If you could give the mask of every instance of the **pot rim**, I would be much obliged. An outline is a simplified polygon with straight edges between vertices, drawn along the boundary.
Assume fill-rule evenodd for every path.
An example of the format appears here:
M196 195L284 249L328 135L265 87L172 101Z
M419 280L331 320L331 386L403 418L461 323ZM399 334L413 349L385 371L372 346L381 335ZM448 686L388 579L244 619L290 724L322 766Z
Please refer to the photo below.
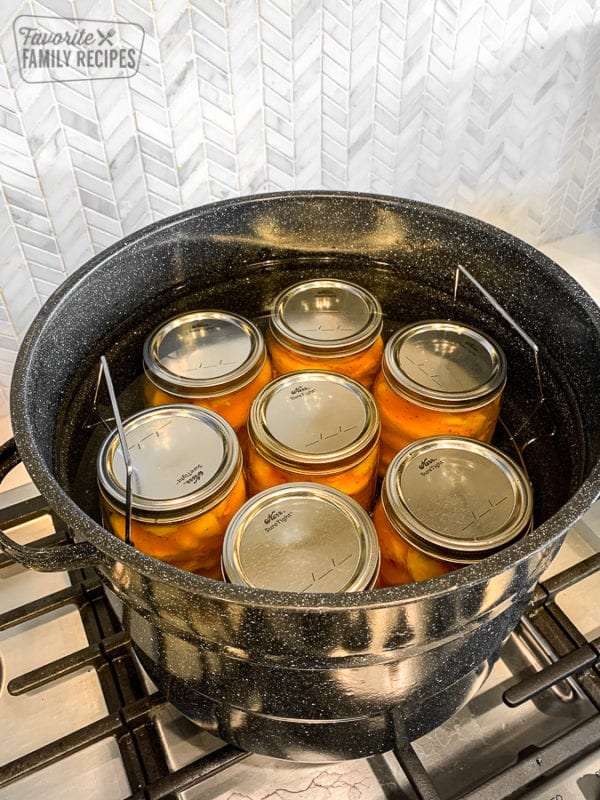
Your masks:
M41 308L26 334L17 355L10 395L11 416L16 444L24 464L37 488L79 539L86 539L103 554L134 569L145 576L174 586L196 595L258 607L278 607L316 613L342 611L351 608L395 607L469 588L526 561L535 553L559 538L584 514L600 494L600 458L594 465L578 490L556 513L524 538L495 554L459 570L418 583L354 593L333 594L321 593L301 594L236 586L186 572L134 549L106 530L81 510L60 485L45 461L35 437L31 420L36 411L27 389L33 354L47 324L73 290L115 255L139 244L159 229L167 230L190 218L199 219L219 208L297 199L328 198L352 202L364 201L419 211L477 229L513 247L545 269L571 294L575 296L600 334L600 309L586 291L557 264L532 246L500 228L468 215L431 204L387 195L343 191L303 190L250 195L213 202L152 223L118 241L88 261L62 283Z

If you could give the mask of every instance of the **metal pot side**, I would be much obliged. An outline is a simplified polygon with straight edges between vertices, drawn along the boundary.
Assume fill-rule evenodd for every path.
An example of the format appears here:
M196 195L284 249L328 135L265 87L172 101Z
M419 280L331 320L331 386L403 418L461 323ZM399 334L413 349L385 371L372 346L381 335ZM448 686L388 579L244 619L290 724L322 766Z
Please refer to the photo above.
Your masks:
M399 707L409 740L423 736L462 706L482 682L505 640L525 609L533 586L557 549L558 541L533 558L466 589L405 603L373 604L363 608L271 608L243 603L200 602L186 592L118 565L110 576L105 573L110 598L131 634L140 660L156 684L179 709L196 722L243 749L295 760L325 761L360 757L389 749L392 741L391 710Z

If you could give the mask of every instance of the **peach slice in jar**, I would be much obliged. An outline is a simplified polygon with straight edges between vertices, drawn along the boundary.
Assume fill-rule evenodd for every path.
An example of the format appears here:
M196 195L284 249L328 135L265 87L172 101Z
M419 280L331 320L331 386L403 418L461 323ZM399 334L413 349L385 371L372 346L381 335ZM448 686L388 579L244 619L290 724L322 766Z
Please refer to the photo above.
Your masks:
M345 492L368 510L372 506L376 487L379 446L379 415L372 395L359 383L341 374L318 371L300 371L276 378L262 390L253 403L249 417L246 455L247 475L250 494L290 481L315 482L331 486Z
M252 401L261 388L272 379L272 367L261 332L252 322L231 312L204 310L191 312L172 318L155 328L146 339L144 346L144 397L147 406L188 402L211 410L223 417L238 433L244 430Z
M270 317L267 342L276 376L300 370L330 371L346 375L370 389L380 366L383 350L381 306L375 296L362 287L347 281L325 278L321 278L296 284L286 289L276 297Z
M411 324L399 329L386 343L381 370L374 383L373 393L379 408L382 422L380 472L381 477L396 453L413 441L435 435L456 435L491 441L499 413L502 394L506 381L506 359L499 345L487 335L470 326L453 322L433 320Z
M124 421L124 431L133 468L131 508L131 545L147 554L178 567L214 578L221 578L220 562L223 537L230 519L247 498L239 444L231 426L212 411L187 405L170 405L142 411ZM97 468L101 507L105 526L121 539L125 539L127 511L125 466L119 437L116 431L108 436L98 454Z

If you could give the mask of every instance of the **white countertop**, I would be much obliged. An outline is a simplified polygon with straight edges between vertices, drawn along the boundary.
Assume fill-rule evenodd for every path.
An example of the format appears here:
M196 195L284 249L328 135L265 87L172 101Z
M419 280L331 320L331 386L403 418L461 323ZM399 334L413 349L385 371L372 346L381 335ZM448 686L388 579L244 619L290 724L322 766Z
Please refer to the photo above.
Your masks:
M538 246L540 250L555 261L574 277L595 300L600 306L600 230L593 230L588 232Z

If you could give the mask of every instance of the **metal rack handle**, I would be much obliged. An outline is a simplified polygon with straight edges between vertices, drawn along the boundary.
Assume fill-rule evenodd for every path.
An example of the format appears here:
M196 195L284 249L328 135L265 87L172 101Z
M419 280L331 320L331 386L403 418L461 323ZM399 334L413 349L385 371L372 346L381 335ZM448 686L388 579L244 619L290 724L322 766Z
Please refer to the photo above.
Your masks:
M460 279L461 275L465 277L523 340L532 351L535 368L536 379L539 397L535 407L530 415L511 436L521 455L527 447L537 441L539 437L533 437L518 447L516 439L524 428L529 424L537 412L543 408L547 409L539 353L539 348L537 344L503 307L463 265L457 263L454 276L453 302L455 307L457 298ZM551 417L552 429L548 437L554 436L556 432L556 426Z
M120 443L126 471L126 487L125 542L132 546L131 535L132 505L132 480L134 472L129 449L126 438L110 371L106 358L103 354L100 358L100 363L93 403L93 410L111 433L111 428L99 412L97 405L101 383L103 377L107 388L113 413L113 419L115 423Z

